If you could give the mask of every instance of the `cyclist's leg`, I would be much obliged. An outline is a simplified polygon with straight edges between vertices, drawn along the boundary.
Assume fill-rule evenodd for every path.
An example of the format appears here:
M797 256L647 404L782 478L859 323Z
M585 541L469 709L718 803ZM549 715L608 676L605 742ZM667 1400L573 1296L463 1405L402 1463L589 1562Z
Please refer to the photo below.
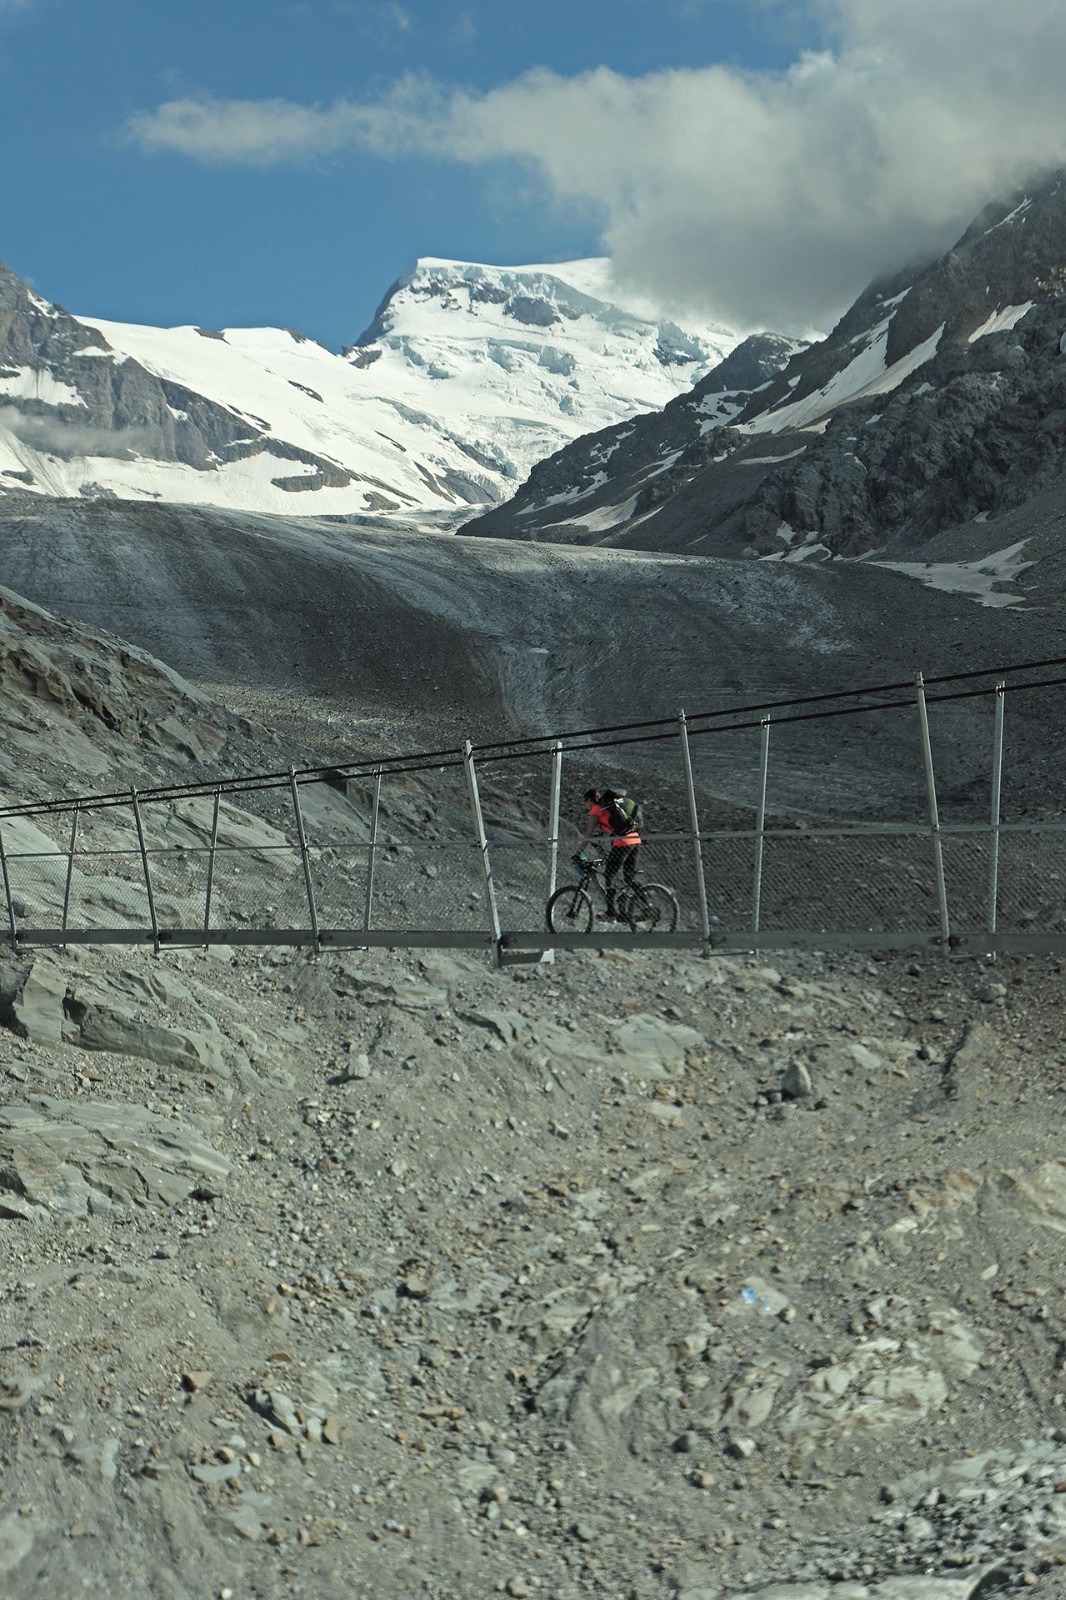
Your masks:
M623 846L621 852L625 857L623 868L626 882L631 889L636 886L636 877L637 867L641 845Z
M623 858L626 852L623 847L611 845L607 851L607 858L604 870L604 886L607 904L607 918L615 918L617 914L615 902L616 894L615 878L623 865Z

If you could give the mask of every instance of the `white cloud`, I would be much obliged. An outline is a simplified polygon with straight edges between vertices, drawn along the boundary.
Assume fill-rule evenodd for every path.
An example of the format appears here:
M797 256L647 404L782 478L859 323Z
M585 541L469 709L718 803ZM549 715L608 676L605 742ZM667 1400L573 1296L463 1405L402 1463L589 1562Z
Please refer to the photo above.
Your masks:
M140 113L131 118L125 130L129 140L147 151L166 151L191 157L207 163L268 165L328 154L361 141L360 126L367 114L354 106L343 104L329 108L302 105L279 99L249 101L216 99L207 95L166 101L151 113Z
M541 69L483 94L444 89L430 80L407 77L376 102L302 106L287 102L175 100L131 122L129 136L147 148L177 150L202 160L270 163L357 147L385 155L414 152L476 166L512 159L533 169L557 204L595 209L618 275L674 306L715 310L743 323L791 326L822 321L876 272L946 244L988 197L1033 172L1066 161L1066 121L1061 112L1066 10L1059 0L810 0L822 23L821 48L800 54L786 73L761 73L714 65L629 78L603 67L568 78Z

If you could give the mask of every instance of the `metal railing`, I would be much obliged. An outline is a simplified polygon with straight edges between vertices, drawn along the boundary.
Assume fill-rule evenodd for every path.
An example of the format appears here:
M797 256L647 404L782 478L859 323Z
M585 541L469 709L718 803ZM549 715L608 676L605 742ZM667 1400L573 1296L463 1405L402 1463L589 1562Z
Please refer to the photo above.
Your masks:
M799 947L1066 950L1066 821L1055 817L1002 821L1006 695L1013 689L1061 694L1062 679L1028 679L931 695L920 674L903 702L897 684L863 692L858 704L826 705L848 693L690 718L542 738L327 769L302 769L224 781L0 806L1 937L16 948L84 943L149 944L153 947L280 944L312 948L465 946L489 948L498 960L531 958L548 949L619 945L710 950ZM637 878L663 884L677 902L676 925L649 930L599 922L586 933L548 930L545 903L569 875L577 828L565 824L564 778L634 742L651 745L661 803L641 846ZM894 726L895 748L910 749L898 817L884 821L783 823L769 808L774 770L810 773L833 758L834 742L811 743L810 725L819 719L877 717L914 718ZM966 699L992 712L983 814L943 820L928 706ZM747 823L722 826L696 777L705 741L755 730Z

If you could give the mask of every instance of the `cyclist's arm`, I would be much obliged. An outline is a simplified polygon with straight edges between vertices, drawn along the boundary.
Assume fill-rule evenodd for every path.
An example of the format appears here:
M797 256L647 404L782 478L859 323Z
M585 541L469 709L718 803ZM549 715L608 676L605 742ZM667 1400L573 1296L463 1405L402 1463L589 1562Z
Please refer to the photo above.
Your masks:
M600 837L601 831L600 825L598 819L590 813L588 819L585 833L581 836L580 845L582 847L587 843Z

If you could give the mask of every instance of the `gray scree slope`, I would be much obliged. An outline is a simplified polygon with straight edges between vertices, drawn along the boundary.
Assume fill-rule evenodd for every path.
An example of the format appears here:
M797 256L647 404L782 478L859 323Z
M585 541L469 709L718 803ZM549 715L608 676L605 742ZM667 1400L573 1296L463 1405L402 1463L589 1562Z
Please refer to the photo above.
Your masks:
M10 1600L92 1591L124 1600L201 1600L204 1594L466 1600L477 1594L642 1600L967 1600L1016 1593L1061 1600L1066 1549L1066 1315L1060 1273L1066 1210L1060 1046L1066 1002L1060 963L715 959L607 955L499 975L461 955L250 958L222 953L70 953L0 964L0 1280L0 1585ZM194 707L209 760L257 761L270 743L125 647L6 597L2 608L8 703L23 755L5 785L12 797L50 783L71 739L100 750L106 782L158 773L168 758L147 736Z

